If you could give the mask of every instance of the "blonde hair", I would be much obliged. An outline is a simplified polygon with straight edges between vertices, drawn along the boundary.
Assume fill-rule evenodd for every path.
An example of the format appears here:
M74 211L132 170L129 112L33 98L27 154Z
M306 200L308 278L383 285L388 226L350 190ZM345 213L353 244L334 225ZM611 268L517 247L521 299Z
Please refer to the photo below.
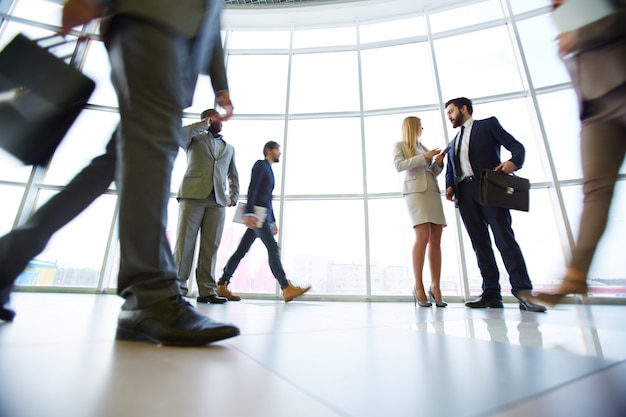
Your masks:
M416 156L416 146L419 141L419 137L421 125L421 119L414 116L410 116L405 118L402 124L402 141L406 146L409 152L409 156ZM429 150L422 144L421 144L424 149Z

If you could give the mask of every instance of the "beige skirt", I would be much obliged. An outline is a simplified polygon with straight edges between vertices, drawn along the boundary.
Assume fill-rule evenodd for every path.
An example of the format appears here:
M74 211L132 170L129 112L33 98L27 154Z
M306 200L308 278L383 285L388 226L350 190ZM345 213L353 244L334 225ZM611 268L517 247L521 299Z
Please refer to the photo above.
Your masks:
M406 194L405 199L411 221L413 226L425 223L430 223L446 225L441 196L433 175L426 175L427 179L427 190L423 192Z

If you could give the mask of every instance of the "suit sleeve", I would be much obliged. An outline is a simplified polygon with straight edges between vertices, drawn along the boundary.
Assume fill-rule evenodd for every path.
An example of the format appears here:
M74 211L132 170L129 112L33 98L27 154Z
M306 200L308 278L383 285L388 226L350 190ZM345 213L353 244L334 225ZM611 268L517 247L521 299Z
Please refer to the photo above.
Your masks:
M233 148L232 158L229 165L228 172L229 190L230 198L234 203L238 203L239 193L239 180L238 173L235 162L235 152Z
M394 165L398 173L411 168L422 166L426 166L426 161L423 155L419 154L408 158L405 157L403 149L404 149L404 145L400 142L395 144L394 151Z
M204 133L208 129L208 125L205 121L201 121L182 127L182 132L180 136L180 141L179 146L186 151L189 147L194 136Z
M251 176L245 213L248 214L254 214L254 207L258 202L261 189L266 176L264 168L261 161L257 161L253 167L252 171Z
M522 168L525 158L525 149L522 143L518 141L500 125L499 121L495 117L489 118L491 131L497 142L508 150L512 154L510 161L515 164L516 168L518 169Z
M224 62L224 54L222 45L221 36L217 36L213 54L211 61L211 65L208 72L214 92L216 93L220 91L228 90L228 84Z

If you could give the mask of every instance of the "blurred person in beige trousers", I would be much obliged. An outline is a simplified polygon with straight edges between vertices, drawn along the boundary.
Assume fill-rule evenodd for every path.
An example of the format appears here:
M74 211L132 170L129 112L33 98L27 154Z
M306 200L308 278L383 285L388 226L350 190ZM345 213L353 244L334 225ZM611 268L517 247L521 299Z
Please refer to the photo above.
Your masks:
M578 98L581 122L580 145L583 174L584 203L578 234L572 256L562 282L555 292L537 294L537 301L552 306L557 304L568 294L587 294L587 276L599 241L605 230L616 181L626 153L626 107L623 102L626 95L626 0L613 0L614 13L570 31L563 32L558 35L558 50L569 72ZM565 4L567 0L552 0L554 10Z

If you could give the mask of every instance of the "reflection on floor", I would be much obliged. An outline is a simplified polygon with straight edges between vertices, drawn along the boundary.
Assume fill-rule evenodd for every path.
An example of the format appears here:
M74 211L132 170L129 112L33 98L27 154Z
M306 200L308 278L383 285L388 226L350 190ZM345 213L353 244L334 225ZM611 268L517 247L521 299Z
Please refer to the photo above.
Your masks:
M199 305L197 309L217 320L232 322L241 327L241 336L203 348L174 348L114 340L115 322L122 299L112 295L14 293L11 306L17 310L16 322L0 324L0 417L183 416L302 416L321 417L482 416L486 417L549 416L626 416L626 307L570 305L554 308L544 314L519 311L516 304L506 304L503 310L471 310L456 302L443 309L414 307L412 303L375 302L327 302L297 301L287 304L273 301L247 300L219 305Z

